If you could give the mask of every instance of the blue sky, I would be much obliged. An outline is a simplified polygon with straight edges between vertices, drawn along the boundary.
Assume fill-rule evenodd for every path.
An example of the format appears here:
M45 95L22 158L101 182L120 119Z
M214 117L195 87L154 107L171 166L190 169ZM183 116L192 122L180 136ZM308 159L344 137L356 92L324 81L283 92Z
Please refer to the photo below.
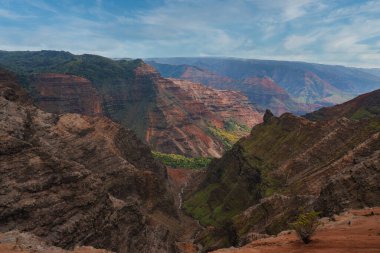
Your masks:
M70 51L77 54L89 53L112 57L129 57L136 58L186 56L220 56L265 59L292 60L367 67L380 67L380 0L200 0L31 0L0 0L0 50L38 50L45 49Z

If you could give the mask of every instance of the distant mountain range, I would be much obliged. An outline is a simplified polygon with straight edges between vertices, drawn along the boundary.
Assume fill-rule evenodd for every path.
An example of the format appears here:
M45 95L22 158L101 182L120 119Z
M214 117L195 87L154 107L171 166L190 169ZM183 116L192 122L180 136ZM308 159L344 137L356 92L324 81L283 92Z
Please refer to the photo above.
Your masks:
M164 77L171 77L196 81L215 88L237 90L241 91L248 96L251 102L265 108L270 108L277 116L287 111L300 115L318 108L344 102L360 94L380 88L380 82L379 69L364 69L299 62L242 59L230 58L158 58L146 59L148 63L155 67Z

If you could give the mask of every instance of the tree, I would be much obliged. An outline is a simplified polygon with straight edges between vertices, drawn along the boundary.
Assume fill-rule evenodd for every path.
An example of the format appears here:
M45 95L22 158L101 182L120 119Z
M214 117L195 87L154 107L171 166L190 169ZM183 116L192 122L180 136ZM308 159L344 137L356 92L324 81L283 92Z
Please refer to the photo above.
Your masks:
M320 223L318 220L318 215L319 217L320 212L312 211L310 212L302 213L298 216L296 221L293 223L291 223L291 225L296 232L297 234L304 243L307 244L311 241L311 237L315 232Z

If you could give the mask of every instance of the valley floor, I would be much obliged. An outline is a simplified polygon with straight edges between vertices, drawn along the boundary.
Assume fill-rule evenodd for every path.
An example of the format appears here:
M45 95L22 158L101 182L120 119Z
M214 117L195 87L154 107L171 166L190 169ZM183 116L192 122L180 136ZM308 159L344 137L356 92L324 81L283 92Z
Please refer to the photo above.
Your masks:
M354 210L347 212L335 217L335 221L330 221L326 218L322 219L322 224L309 244L304 244L299 240L294 232L282 232L276 237L261 239L253 242L241 248L231 248L214 251L214 253L279 253L277 252L295 253L380 253L380 207L372 208L358 210Z

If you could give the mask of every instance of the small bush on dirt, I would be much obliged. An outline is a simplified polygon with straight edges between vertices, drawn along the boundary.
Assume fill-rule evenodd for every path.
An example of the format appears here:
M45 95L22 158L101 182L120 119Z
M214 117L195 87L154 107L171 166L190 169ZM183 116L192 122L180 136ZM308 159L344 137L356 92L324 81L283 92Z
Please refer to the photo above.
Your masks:
M320 223L318 220L318 215L319 217L320 212L312 211L311 212L303 213L298 216L297 220L293 223L290 224L297 233L301 240L306 244L310 242L312 237Z

